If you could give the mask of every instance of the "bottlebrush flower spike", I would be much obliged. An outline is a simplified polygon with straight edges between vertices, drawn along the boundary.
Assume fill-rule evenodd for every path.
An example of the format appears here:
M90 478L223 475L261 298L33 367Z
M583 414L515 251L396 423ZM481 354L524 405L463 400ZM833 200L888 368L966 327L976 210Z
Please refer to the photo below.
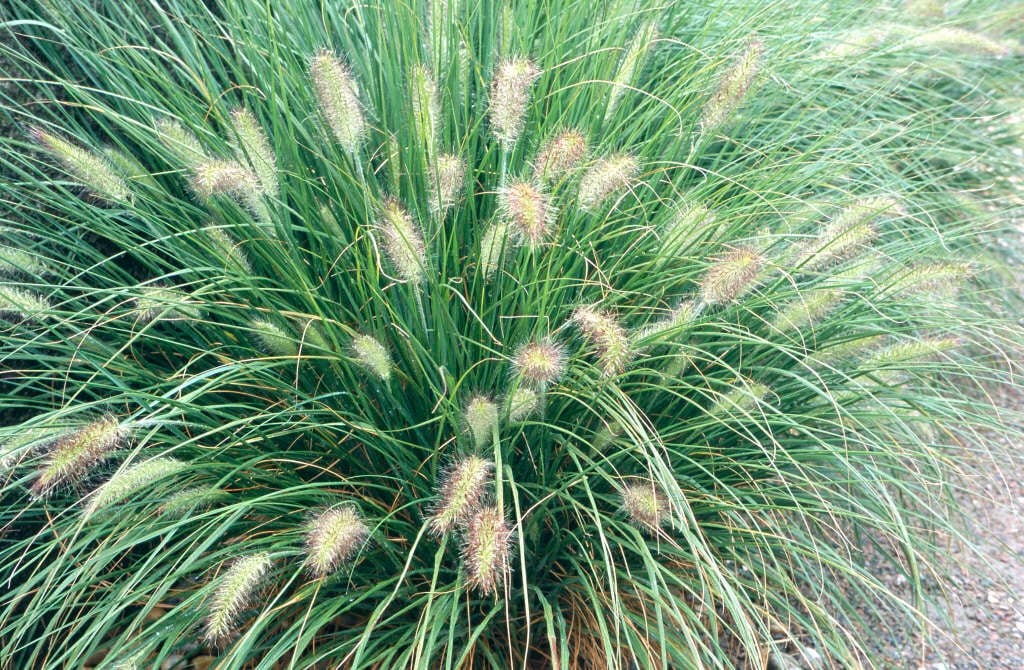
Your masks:
M631 349L628 335L616 318L608 312L589 306L577 308L573 315L573 320L582 332L597 348L604 376L609 377L623 372L633 353Z
M86 520L98 511L120 502L134 493L160 480L177 474L186 468L186 464L173 458L157 457L120 470L94 492L84 512Z
M621 505L632 523L645 532L655 535L661 527L668 524L671 520L666 499L664 494L656 483L650 480L638 483L624 484L620 490Z
M486 595L495 593L503 587L506 577L509 573L509 557L513 532L510 526L495 507L485 507L480 509L469 519L461 554L466 570L468 585Z
M177 289L160 286L147 286L142 288L142 293L135 301L134 313L138 323L149 323L161 317L184 319L199 319L202 315L201 310L195 302L191 302L188 295Z
M186 166L192 168L209 160L197 137L177 120L169 118L158 118L153 122L160 141L173 157L180 161Z
M920 265L904 270L885 291L890 294L898 294L902 297L924 294L948 297L955 296L963 286L965 281L973 275L973 271L969 263L935 263Z
M39 276L50 273L50 268L39 255L7 245L0 245L0 276L22 274Z
M442 215L457 202L463 188L466 167L464 162L460 157L449 154L439 154L430 169L432 184L430 203L432 211Z
M700 124L701 133L706 135L721 127L730 120L742 104L761 67L764 50L763 42L756 38L751 40L744 51L736 60L732 67L723 74L715 91L702 109Z
M488 228L481 241L480 258L480 267L486 278L491 276L500 268L504 252L513 246L509 236L509 224L503 221L497 221Z
M490 94L489 110L491 129L497 139L508 149L515 144L523 129L530 88L541 73L532 61L519 58L505 61L498 65L491 85Z
M0 318L19 321L41 321L50 317L53 307L49 301L33 293L12 285L0 284Z
M529 388L517 388L507 399L506 406L509 422L514 424L521 423L532 414L540 409L541 401L541 397L539 393Z
M615 154L608 157L600 159L584 173L579 186L579 204L585 211L592 211L602 206L610 196L630 187L631 181L639 174L639 164L636 158L627 154Z
M311 74L322 114L334 136L341 146L355 158L367 130L361 106L358 97L358 86L350 68L329 52L323 51L314 56L311 62Z
M306 564L314 577L321 578L327 576L335 571L354 556L364 544L369 534L369 529L356 508L349 504L342 504L323 511L312 520L307 529L305 543L307 555Z
M269 320L258 318L252 320L249 325L252 335L262 350L268 354L277 357L290 358L298 356L298 343L282 328Z
M498 408L494 401L484 396L479 395L473 397L468 401L464 410L464 417L474 442L475 448L480 449L491 442L493 429L498 425Z
M230 235L227 231L220 227L214 226L208 226L205 231L210 248L223 263L225 267L240 271L246 275L253 275L253 269L246 254L241 247Z
M898 201L890 196L864 198L842 209L819 233L816 238L804 244L796 264L803 269L813 271L843 260L849 259L866 248L878 236L873 221L888 214L902 212Z
M410 92L414 123L414 127L422 145L427 151L428 160L433 155L437 140L436 138L439 126L440 114L440 107L436 82L429 69L422 65L417 65L412 68L410 75Z
M234 198L246 207L261 222L267 223L271 221L270 213L262 199L264 191L256 173L234 160L210 159L195 166L192 171L191 186L196 195L205 200L209 200L215 196L225 196Z
M842 298L842 294L839 290L831 289L815 289L800 295L778 314L774 322L775 327L781 330L800 330L814 325L822 319Z
M518 351L514 359L514 367L516 375L525 382L538 386L543 387L558 380L564 372L565 366L565 356L564 347L550 339L545 339L524 345Z
M494 464L491 460L472 455L463 458L448 467L442 475L437 493L438 500L429 520L430 531L437 536L453 530L456 526L466 522L482 505L487 483L491 480Z
M420 284L425 278L425 259L426 249L421 232L411 216L397 200L390 198L384 201L381 208L381 220L379 228L383 235L384 249L391 262L402 280L414 284Z
M577 129L568 129L549 140L539 152L535 161L534 172L535 178L541 181L557 181L573 170L579 167L586 156L587 146L585 136Z
M174 516L181 516L199 507L207 507L227 494L220 489L212 486L199 486L184 489L169 496L159 508L159 513Z
M252 113L248 109L240 108L231 112L231 117L239 144L236 156L240 162L248 161L254 172L263 191L268 195L275 196L279 193L279 183L277 169L276 158L265 133Z
M633 81L637 70L657 38L657 25L653 20L643 25L636 35L624 55L618 71L612 85L611 94L604 117L605 121L612 117L622 97Z
M95 195L110 202L129 203L132 199L132 192L125 180L117 174L109 161L105 158L73 143L37 128L30 128L31 136L54 156L71 176Z
M668 256L673 255L682 247L696 242L701 235L716 225L717 217L706 205L698 203L687 203L681 206L664 230L662 248L664 254Z
M708 270L700 285L702 300L706 305L727 304L737 300L753 287L764 264L764 258L751 249L739 248L727 252Z
M511 231L531 249L538 247L550 237L557 215L557 209L550 202L548 197L539 188L527 182L517 182L502 188L498 195L498 209L503 219L509 223Z
M392 374L392 363L390 355L386 347L377 339L368 335L358 335L353 339L352 344L355 359L364 367L385 383L390 381Z
M269 555L261 552L236 559L218 578L217 585L208 606L208 613L205 624L204 639L209 643L218 644L224 642L236 628L238 617L250 604L258 588L272 566L272 561Z
M103 460L128 436L129 432L115 417L108 415L56 439L49 447L49 454L30 489L34 496L41 497L50 493L56 486L85 476L92 467Z

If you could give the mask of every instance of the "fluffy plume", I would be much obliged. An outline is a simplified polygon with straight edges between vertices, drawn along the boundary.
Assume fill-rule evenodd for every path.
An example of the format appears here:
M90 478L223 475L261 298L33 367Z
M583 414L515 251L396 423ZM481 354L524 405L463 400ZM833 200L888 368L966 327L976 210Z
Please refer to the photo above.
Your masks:
M525 382L542 387L557 381L565 371L565 354L564 347L550 339L546 338L542 340L529 343L523 346L518 350L514 359L514 366L516 375Z
M253 275L253 269L246 254L225 229L217 226L208 226L205 230L206 237L209 242L210 248L223 263L225 267L241 271L244 275Z
M998 40L981 33L957 27L943 27L916 35L909 42L910 46L999 58L1013 54L1018 48L1018 44Z
M53 308L49 301L33 293L12 285L0 284L0 318L19 321L41 321L48 318Z
M864 198L857 201L840 211L819 233L815 238L804 245L796 264L804 270L814 271L843 260L849 259L867 247L878 236L873 221L891 213L900 213L900 202L890 196Z
M514 145L523 129L530 88L540 73L532 61L524 59L510 59L498 65L492 83L490 92L489 113L491 128L496 138L507 147Z
M231 111L231 117L238 140L237 158L241 162L248 160L254 172L263 191L269 195L276 196L279 191L279 183L277 171L276 158L265 133L252 113L246 109L241 108Z
M542 181L557 181L580 166L586 156L587 144L584 136L578 129L567 129L549 140L542 148L538 154L535 162L534 171L535 178Z
M656 534L661 526L668 524L671 519L666 498L658 485L652 481L645 481L640 483L622 484L620 491L620 498L623 509L632 523L645 532Z
M866 362L869 366L880 366L893 365L918 360L925 360L936 356L941 353L957 348L961 345L961 339L954 337L927 337L910 341L900 342L881 349L868 358Z
M557 209L550 202L549 197L536 186L527 182L517 182L502 188L498 195L498 207L503 219L509 223L511 231L530 248L536 248L550 237L557 215Z
M384 383L390 382L392 374L392 363L390 355L386 347L377 339L369 335L358 335L352 341L352 346L354 357L359 364L372 373Z
M289 358L298 356L298 344L293 337L277 324L265 319L257 318L250 322L251 335L262 350L272 356Z
M366 125L358 97L358 87L351 69L328 51L322 51L312 58L310 69L322 115L338 143L355 158L366 132Z
M447 468L441 478L437 496L438 500L429 520L429 528L434 535L441 535L452 530L457 526L466 522L482 505L487 483L491 480L494 464L491 460L472 455L459 460Z
M509 572L509 556L511 548L512 528L495 507L485 507L480 509L469 519L461 554L466 570L468 585L487 595L497 592L502 587Z
M191 186L196 195L204 200L208 200L215 196L224 196L234 198L242 204L258 219L263 222L269 222L271 218L262 197L264 193L263 188L255 172L234 160L211 159L195 165L192 172Z
M540 409L541 401L541 395L536 391L529 388L518 388L509 395L506 401L506 408L509 422L515 424L521 422Z
M0 245L0 275L11 275L15 274L40 275L47 274L49 269L40 256L8 245Z
M459 157L451 154L439 154L431 168L432 187L431 192L430 205L433 212L443 214L456 203L463 189L464 179L466 168L464 161Z
M196 319L201 318L201 311L197 304L189 301L189 296L183 292L173 288L161 286L146 286L141 289L141 295L135 299L135 305L133 311L139 323L148 323L160 318Z
M468 427L476 448L480 449L491 442L493 429L498 425L498 408L495 402L484 396L477 395L471 398L467 403L464 410L464 418Z
M160 513L172 516L181 516L197 508L207 507L225 496L225 492L216 487L208 486L198 486L181 490L167 497L159 509Z
M631 182L639 174L639 164L636 158L627 154L615 154L608 157L600 159L584 173L579 186L579 204L584 210L591 211L601 207L609 197L629 187Z
M272 566L272 561L268 554L262 552L238 558L218 577L217 584L208 605L208 613L205 624L204 639L210 643L222 643L227 639L236 627L238 618L244 610L248 608L258 588Z
M753 380L740 378L734 388L727 392L717 394L718 398L708 411L710 415L742 415L755 411L759 404L770 392L769 387Z
M132 193L128 185L122 177L118 175L108 160L104 157L38 128L32 128L30 132L33 138L52 154L73 178L97 196L110 202L126 203L131 201Z
M105 147L102 151L103 156L115 169L121 175L128 179L130 183L143 184L150 188L158 188L158 183L155 179L134 156L112 147Z
M159 118L154 121L154 126L160 141L167 150L178 160L185 165L193 168L209 159L196 136L178 121L170 118Z
M801 294L779 313L774 321L775 327L781 330L800 330L815 325L842 299L842 293L834 289L816 289Z
M369 534L369 529L356 508L349 504L343 504L325 510L311 520L307 529L305 541L307 555L306 565L315 577L324 577L332 573L353 557L364 544Z
M612 117L622 97L635 78L636 73L657 37L657 27L655 21L651 21L642 26L630 44L624 55L612 84L611 94L604 117L606 121Z
M390 198L382 203L379 228L383 236L384 248L387 255L402 280L417 285L425 279L425 259L426 249L421 232L411 216L397 200Z
M179 473L186 467L185 463L172 458L157 457L122 469L117 472L94 492L83 514L87 519L100 510L105 509L127 498L131 495L161 480Z
M681 206L665 228L663 235L662 253L668 256L673 255L685 246L696 242L703 233L716 226L717 217L707 206L697 203L686 203Z
M700 122L701 134L708 134L719 128L729 121L739 109L747 95L751 86L760 70L764 49L763 41L755 38L751 40L744 51L735 61L731 68L723 74L715 91L703 107Z
M949 297L954 296L969 278L974 274L970 265L966 263L935 263L919 265L908 269L900 274L887 289L888 294L898 294L902 297L924 294Z
M702 300L706 305L727 304L737 300L753 287L764 264L764 259L752 249L738 248L726 252L707 272L700 285Z
M513 246L509 237L509 225L501 220L492 224L485 233L481 241L480 260L480 267L485 276L489 277L495 273L500 266L505 251Z
M644 341L671 330L678 328L691 322L699 315L698 305L692 301L683 301L665 317L640 330L633 338L637 341Z
M440 110L437 87L434 77L426 66L417 65L412 68L409 79L411 99L415 130L419 137L422 145L427 151L428 157L433 155L437 140L437 134L439 126Z
M572 318L581 331L597 348L604 376L612 376L623 372L632 355L629 338L625 330L614 316L608 312L591 306L576 308Z
M128 436L128 430L114 417L108 415L56 439L49 446L47 459L39 470L35 481L31 487L32 494L38 497L45 496L61 484L83 478L91 468L106 458Z

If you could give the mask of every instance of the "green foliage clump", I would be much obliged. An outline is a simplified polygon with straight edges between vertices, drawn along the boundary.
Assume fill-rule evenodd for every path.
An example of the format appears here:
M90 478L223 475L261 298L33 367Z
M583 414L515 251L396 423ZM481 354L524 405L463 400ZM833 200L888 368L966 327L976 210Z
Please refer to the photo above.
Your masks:
M934 560L927 528L944 522L951 443L1000 426L993 408L967 394L1002 377L992 358L1018 335L984 306L999 290L998 262L983 240L997 231L1013 154L998 137L996 88L1019 51L1012 37L914 15L898 26L859 9L807 28L818 2L643 3L574 1L333 3L175 0L163 4L11 1L9 61L33 102L2 107L26 132L2 141L0 320L4 402L18 422L0 429L0 642L11 667L156 666L171 657L216 653L220 667L469 668L719 668L796 649L844 668L866 651L855 627L859 605L882 603L909 618L919 609L887 592L866 567L864 545L886 547L918 586Z

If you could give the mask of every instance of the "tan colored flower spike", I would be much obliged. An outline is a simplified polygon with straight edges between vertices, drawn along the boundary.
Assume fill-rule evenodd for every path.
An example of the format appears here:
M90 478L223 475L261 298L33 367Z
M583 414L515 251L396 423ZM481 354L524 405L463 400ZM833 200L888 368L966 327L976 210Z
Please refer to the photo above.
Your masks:
M441 477L437 495L438 499L429 519L429 527L432 534L439 536L451 531L457 526L466 522L482 505L486 488L494 468L494 462L472 454L457 461L447 468Z
M307 555L306 564L313 575L318 578L328 576L353 557L364 544L369 534L369 530L358 511L353 505L344 504L321 511L308 525L305 542Z
M355 159L367 131L365 120L358 96L358 85L350 68L334 55L327 51L322 51L312 58L310 69L321 112L328 126L338 143Z
M528 59L516 58L500 63L495 72L490 91L489 114L492 133L507 148L515 144L523 130L530 89L536 79L540 76L540 72L534 63Z
M477 511L469 520L462 550L462 557L467 573L467 583L485 595L496 593L503 587L505 578L509 573L509 559L513 531L496 507L484 507Z

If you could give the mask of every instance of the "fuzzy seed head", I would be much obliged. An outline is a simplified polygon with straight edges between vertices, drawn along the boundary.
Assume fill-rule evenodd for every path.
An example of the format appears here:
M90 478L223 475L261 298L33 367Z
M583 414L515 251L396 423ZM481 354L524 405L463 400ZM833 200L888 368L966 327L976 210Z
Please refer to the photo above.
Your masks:
M223 643L235 629L239 615L248 608L258 588L272 566L270 555L261 552L237 559L218 577L218 582L208 606L204 637L207 642L216 644Z
M136 316L137 323L148 323L160 318L197 319L202 316L200 308L193 302L189 302L189 296L177 289L161 286L147 286L142 288L140 296L135 299L135 305L132 311Z
M432 154L436 145L436 137L439 126L440 112L440 107L436 82L429 69L422 65L415 65L410 74L410 89L414 126L423 147L427 150L428 156Z
M208 200L214 196L227 196L237 198L245 203L249 203L263 192L256 173L236 161L213 159L199 164L193 170L191 185L194 192L202 199Z
M450 154L439 154L436 159L432 171L432 186L430 202L431 210L442 215L450 208L456 204L463 189L466 167L464 162L460 157Z
M132 199L132 192L126 182L114 169L110 162L104 157L66 140L37 128L33 128L30 132L34 139L38 142L58 160L66 172L96 196L109 202L129 203Z
M509 224L503 221L494 222L487 230L481 240L480 261L480 268L486 277L491 277L501 265L505 251L514 246L509 236Z
M639 173L639 164L636 158L627 154L616 154L599 160L584 173L579 186L579 205L586 211L592 211L598 209L613 195L630 187L631 182Z
M550 203L548 196L530 182L518 182L507 186L498 192L498 207L503 219L509 223L511 231L530 248L535 248L544 243L551 234L557 215L557 208Z
M438 501L429 520L430 531L438 537L465 523L482 505L484 495L494 467L493 461L472 455L459 460L449 467L442 475L438 492Z
M225 266L239 271L246 275L253 275L253 269L244 250L235 241L227 231L220 227L210 226L205 229L205 234L209 243L209 247Z
M586 338L594 344L597 349L604 376L609 377L623 372L633 354L628 335L616 317L610 313L592 306L585 306L576 309L573 315L574 322Z
M917 35L910 40L911 46L933 49L948 52L953 52L1000 58L1010 55L1018 48L1014 43L1001 41L979 32L956 27L942 27Z
M105 147L102 152L103 156L114 168L116 172L127 179L129 184L136 183L144 184L152 189L158 186L158 182L143 166L135 157L112 147Z
M286 358L297 357L299 352L297 342L283 328L272 322L262 318L252 319L249 325L252 335L260 349L272 356Z
M279 191L279 184L277 171L276 158L266 135L253 114L248 109L241 108L231 111L231 118L238 137L238 148L236 152L236 157L240 163L249 162L263 191L269 195L276 196Z
M354 76L349 67L329 52L323 50L311 60L311 74L322 115L338 143L355 158L366 132L366 125L358 97L358 86Z
M106 458L128 435L128 429L119 422L115 417L108 415L56 439L50 444L48 458L38 472L36 479L31 488L31 493L37 497L42 497L53 491L58 485L84 478L91 468Z
M382 204L380 228L383 238L385 252L402 280L414 284L420 284L425 278L425 259L426 249L421 232L411 216L397 200L389 198Z
M700 287L703 302L708 305L727 304L737 300L753 287L764 264L764 258L751 249L739 248L727 252L707 271Z
M154 121L154 126L160 141L173 157L188 167L193 168L209 160L197 137L177 120L169 118L159 118Z
M604 118L609 120L613 115L622 97L635 78L636 71L642 64L651 47L657 38L657 27L655 21L650 21L643 26L633 39L624 55L618 71L612 85L611 94Z
M816 289L803 294L795 299L791 304L779 312L774 322L775 326L781 330L793 330L800 331L816 324L842 299L842 293L834 289Z
M354 357L358 363L373 374L384 383L390 382L392 374L392 360L386 347L377 339L369 335L357 335L352 342Z
M182 516L195 509L206 507L225 496L225 492L216 487L208 486L200 486L183 489L167 497L159 509L159 513L174 516Z
M665 228L663 240L663 253L668 256L673 254L679 249L685 245L696 240L701 234L716 225L717 217L706 205L698 203L686 203L679 208L676 214Z
M480 449L491 441L493 429L497 428L499 416L497 404L492 400L484 396L479 395L471 398L467 403L464 410L464 418L474 442L475 448Z
M489 110L491 129L497 139L508 148L514 145L523 130L530 89L532 85L541 73L532 61L524 59L510 59L498 65L491 85L490 94Z
M878 235L873 221L881 217L902 211L899 201L890 197L885 196L866 198L859 200L844 208L821 230L816 238L805 244L797 261L799 266L811 272L851 258L866 249Z
M369 534L369 529L354 505L344 504L324 510L312 520L307 529L305 542L307 554L306 565L314 577L321 578L331 574L354 557L365 542Z
M586 156L587 144L584 136L578 129L568 129L558 134L547 142L538 154L535 162L534 173L537 179L543 181L557 181L561 179L568 173L579 167Z
M733 389L723 393L719 393L717 399L708 411L710 415L745 415L754 412L771 391L769 387L753 380L740 378Z
M502 587L509 572L509 557L512 539L512 529L496 508L491 506L478 509L469 520L461 554L466 570L468 585L486 595L495 593Z
M0 276L7 276L21 274L40 276L49 273L49 268L41 256L7 245L0 245Z
M565 371L565 352L563 346L549 339L543 339L523 346L519 349L514 360L515 371L518 377L527 383L542 387L557 381Z
M761 64L764 53L764 43L756 38L750 41L743 53L738 56L731 68L723 74L715 91L703 107L700 123L700 129L703 134L707 134L719 128L729 121L740 107L748 93L761 68Z
M539 393L532 389L523 387L517 389L508 396L506 409L508 413L509 422L514 424L521 423L534 413L540 409L541 397Z
M186 467L185 463L172 458L157 457L122 469L117 472L94 492L84 512L85 518L89 518L98 511L106 509L113 505L122 501L131 495L161 480L179 473Z
M652 480L640 483L626 484L621 487L620 496L622 506L632 523L642 530L650 534L656 534L661 527L671 521L666 498L658 486Z
M910 341L900 342L889 346L877 352L867 359L868 366L884 366L904 363L908 361L917 361L930 359L942 353L956 348L961 345L961 339L954 337L928 337Z
M666 316L641 330L637 335L636 339L643 340L650 338L685 325L696 319L698 315L697 306L693 301L683 301Z
M973 274L971 266L966 263L935 263L921 265L908 269L899 276L888 289L889 293L904 297L925 294L937 297L950 297L955 296Z
M17 321L42 321L48 318L53 309L49 301L31 292L9 284L0 284L0 318Z

